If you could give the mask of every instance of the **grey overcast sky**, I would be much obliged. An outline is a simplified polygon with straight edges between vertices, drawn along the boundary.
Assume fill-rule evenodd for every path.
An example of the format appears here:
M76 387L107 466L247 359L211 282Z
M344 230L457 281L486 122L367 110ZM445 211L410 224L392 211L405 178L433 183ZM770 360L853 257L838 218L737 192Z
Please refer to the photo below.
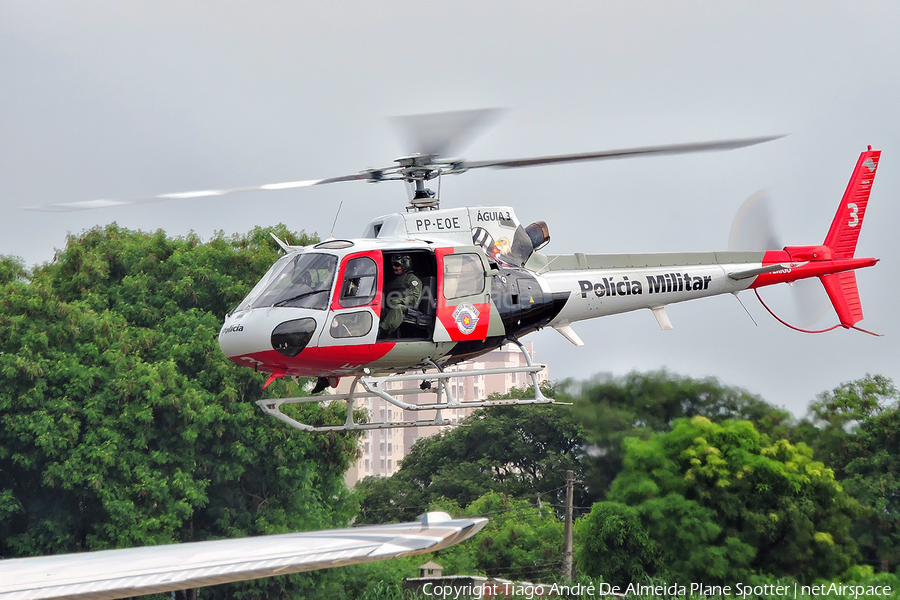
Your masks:
M664 368L684 375L717 377L801 414L817 393L870 372L900 378L897 356L900 333L894 307L898 289L898 188L900 184L900 4L895 2L597 1L400 2L0 1L0 253L22 256L29 265L51 260L68 233L109 223L178 235L245 232L254 226L284 222L293 229L328 234L339 200L345 200L335 235L355 238L372 217L402 209L407 195L400 184L363 185L359 183L62 214L25 212L23 206L248 185L341 175L388 164L405 151L386 116L502 106L511 110L465 149L467 159L506 158L785 133L784 140L725 153L637 159L502 171L481 170L442 181L443 206L511 204L522 221L546 220L553 238L547 253L617 253L724 250L730 225L743 200L762 188L773 188L776 223L786 245L821 243L859 153L869 144L884 151L857 254L882 258L882 263L858 274L866 327L886 337L843 331L811 336L788 330L769 317L749 292L741 297L760 325L755 326L731 295L669 307L675 331L661 332L648 310L574 325L587 345L577 349L552 330L533 334L538 359L549 363L551 379ZM764 294L789 319L795 315L786 289ZM820 324L836 322L831 313Z

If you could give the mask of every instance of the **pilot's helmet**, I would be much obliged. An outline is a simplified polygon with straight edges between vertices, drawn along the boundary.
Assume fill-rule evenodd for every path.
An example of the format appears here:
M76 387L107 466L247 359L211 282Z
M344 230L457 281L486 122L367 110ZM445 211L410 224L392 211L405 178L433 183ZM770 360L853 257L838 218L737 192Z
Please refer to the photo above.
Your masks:
M391 261L393 268L398 266L402 268L404 272L410 271L411 265L411 261L409 255L394 255Z

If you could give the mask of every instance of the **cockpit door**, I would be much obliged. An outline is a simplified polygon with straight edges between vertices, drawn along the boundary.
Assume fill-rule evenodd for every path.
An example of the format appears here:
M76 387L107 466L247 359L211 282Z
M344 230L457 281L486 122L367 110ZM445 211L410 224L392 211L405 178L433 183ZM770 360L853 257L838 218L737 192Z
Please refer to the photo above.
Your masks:
M348 255L342 260L337 278L338 284L335 289L325 329L319 341L319 346L356 346L375 343L381 306L382 289L380 271L382 260L381 251L369 251Z
M489 268L486 257L480 249L473 246L436 249L438 268L437 321L435 325L434 342L461 341L482 341L486 339L491 315Z

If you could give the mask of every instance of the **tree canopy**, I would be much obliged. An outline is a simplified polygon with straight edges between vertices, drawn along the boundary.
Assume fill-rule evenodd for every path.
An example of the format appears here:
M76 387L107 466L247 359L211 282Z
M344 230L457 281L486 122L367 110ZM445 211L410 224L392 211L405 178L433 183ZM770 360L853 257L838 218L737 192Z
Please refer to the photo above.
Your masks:
M630 583L642 581L648 574L654 572L656 556L654 546L641 522L639 513L632 507L614 502L598 502L593 505L590 513L577 521L575 525L576 544L575 549L579 573L591 577L601 577L606 581L623 589Z
M663 371L645 373L632 372L622 378L598 378L579 387L570 386L566 389L565 400L574 402L575 417L584 430L589 449L584 468L589 497L595 501L603 498L622 467L625 448L622 442L629 437L648 438L652 433L668 431L676 419L700 415L717 422L733 419L750 420L759 429L776 437L784 436L792 417L789 412L772 406L760 398L741 389L724 385L714 378L696 379L676 375Z
M890 380L882 376L867 376L862 379L842 384L833 390L822 394L810 406L810 417L797 429L815 449L817 455L834 468L837 477L846 491L871 510L855 524L854 532L866 562L878 564L888 571L900 563L900 432L900 393Z
M859 555L849 529L853 519L863 513L859 504L843 492L832 471L812 458L812 450L802 442L795 445L782 438L773 442L747 421L727 421L719 425L704 417L678 420L670 432L652 435L646 440L631 438L626 441L625 468L614 481L609 499L634 508L654 545L656 574L679 580L721 582L736 581L753 573L794 576L806 580L822 577L832 577L845 571Z
M216 339L223 315L235 305L278 257L266 229L258 228L243 237L218 236L203 244L196 235L173 239L161 232L141 233L111 225L71 237L53 262L26 272L18 260L0 260L0 542L0 556L11 557L345 526L356 510L343 482L343 474L357 453L356 438L350 435L308 436L263 417L252 401L261 398L264 375L232 365L219 351ZM240 584L221 594L234 595L242 589L277 594L279 590L303 588L308 575ZM304 406L306 420L315 422L339 407ZM266 391L272 395L301 394L294 384L281 380ZM292 236L280 225L278 236ZM301 234L294 243L311 242Z
M527 498L536 503L539 494L547 503L558 502L564 489L566 470L579 470L579 457L583 450L583 434L566 407L517 407L513 406L476 411L460 427L417 441L401 464L401 468L391 478L365 478L356 488L362 498L360 522L375 523L410 519L421 513L426 507L441 498L447 498L465 508L476 499L492 491L514 498Z

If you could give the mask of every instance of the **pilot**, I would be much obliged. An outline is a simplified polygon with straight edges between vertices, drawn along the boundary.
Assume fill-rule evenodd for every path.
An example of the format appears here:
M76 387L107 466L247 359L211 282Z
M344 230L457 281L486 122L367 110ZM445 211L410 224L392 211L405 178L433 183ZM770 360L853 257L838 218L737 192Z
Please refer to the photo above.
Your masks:
M411 261L409 255L394 255L391 260L394 277L386 286L384 292L384 307L379 327L382 336L391 334L399 328L408 309L417 307L422 291L422 283L418 276L411 270Z

